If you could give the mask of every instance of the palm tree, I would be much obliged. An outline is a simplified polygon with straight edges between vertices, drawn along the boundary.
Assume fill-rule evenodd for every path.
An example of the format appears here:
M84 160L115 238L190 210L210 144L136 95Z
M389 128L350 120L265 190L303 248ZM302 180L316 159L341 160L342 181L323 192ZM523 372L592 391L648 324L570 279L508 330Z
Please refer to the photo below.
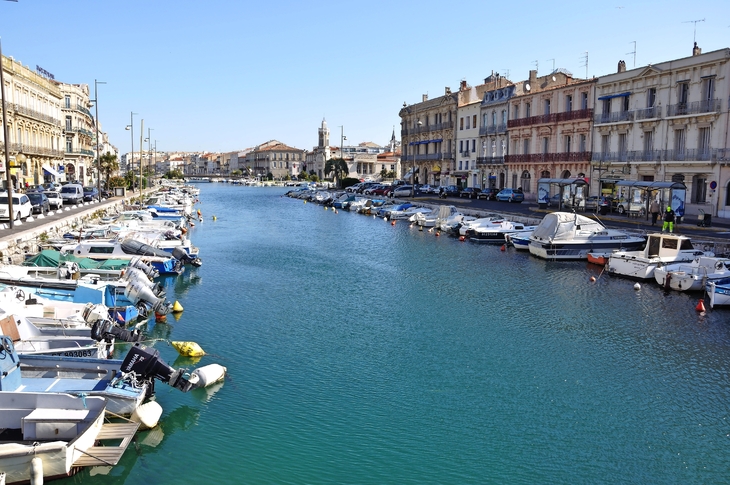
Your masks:
M345 160L341 158L337 158L335 159L330 159L326 161L325 168L324 170L325 174L334 173L334 178L335 186L339 186L339 181L345 176L349 174L349 170L347 164Z
M109 187L109 178L115 173L119 170L119 164L115 155L108 152L101 156L100 161L101 172L104 177L105 181L105 186L108 191Z

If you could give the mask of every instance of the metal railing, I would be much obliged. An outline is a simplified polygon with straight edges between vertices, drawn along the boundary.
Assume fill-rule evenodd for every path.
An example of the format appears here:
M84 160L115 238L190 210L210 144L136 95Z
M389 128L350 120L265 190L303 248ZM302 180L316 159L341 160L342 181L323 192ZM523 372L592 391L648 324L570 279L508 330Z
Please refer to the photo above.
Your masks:
M49 115L46 115L21 105L16 103L10 105L15 112L22 115L26 116L52 124L58 127L62 127L61 121Z
M621 112L602 113L594 115L594 123L598 124L605 123L612 123L628 121L634 121L634 111L619 111Z
M623 163L645 161L652 161L658 163L665 161L698 161L703 162L708 161L713 162L718 161L722 161L730 159L730 149L686 149L682 150L658 150L617 152L593 153L592 158L592 162L618 162Z
M504 164L505 160L505 157L501 156L499 157L477 157L477 165L500 165Z
M511 128L541 124L554 123L577 120L590 119L593 117L593 109L581 109L583 110L578 110L527 117L528 118L520 118L508 121L507 127Z
M571 152L569 153L561 152L559 153L529 154L515 155L509 155L505 156L505 163L546 163L572 161L583 162L581 161L590 162L592 157L592 152Z
M405 128L401 130L401 135L411 135L416 134L425 133L447 129L451 129L455 126L453 121L446 121L448 122L439 123L428 125L424 125L412 127Z
M11 153L22 153L28 155L38 155L45 156L62 158L64 154L63 151L45 147L41 147L33 145L14 143L10 143L7 150ZM4 152L5 144L0 141L0 152Z
M661 118L662 112L660 105L656 107L652 107L640 109L634 111L636 120L650 119L657 118Z
M712 99L710 100L697 101L689 103L679 103L668 106L667 116L678 116L703 113L718 112L721 110L721 99Z

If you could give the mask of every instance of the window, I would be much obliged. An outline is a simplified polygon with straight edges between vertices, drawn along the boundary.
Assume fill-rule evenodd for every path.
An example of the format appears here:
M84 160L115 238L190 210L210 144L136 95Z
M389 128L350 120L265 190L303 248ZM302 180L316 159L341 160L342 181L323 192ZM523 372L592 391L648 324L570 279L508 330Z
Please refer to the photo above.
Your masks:
M460 128L458 129L463 130L464 128L464 119L462 116L460 119Z
M653 131L647 131L645 132L644 133L644 151L646 155L652 151L653 151Z
M512 175L512 182L511 186L513 187L517 187L517 175L518 174L514 173Z
M588 109L588 94L587 92L583 92L582 94L581 92L581 109L584 110Z
M609 114L611 109L611 99L604 99L602 105L602 113L605 115Z
M544 115L550 115L551 103L550 99L545 99L544 102Z
M496 126L497 122L496 117L496 111L493 111L492 114L492 126Z
M708 101L712 100L714 96L715 78L714 76L710 77L702 79L702 99Z
M66 127L66 131L71 131L72 129L72 117L70 116L66 116L65 121Z
M459 152L462 153L463 153L463 140L460 140L459 143Z
M70 95L65 95L64 100L64 107L68 109L70 109L71 108Z
M71 137L67 137L66 140L66 153L71 153L73 152L72 147L72 139Z
M678 104L686 106L688 101L689 91L689 82L679 82L678 85Z
M477 126L477 115L475 114L474 113L472 121L472 125L475 129Z
M525 193L529 193L530 191L530 183L531 179L529 171L523 171L521 175L520 186L523 192Z
M618 143L618 148L619 154L622 158L621 162L622 161L626 161L624 159L627 153L627 134L625 133L621 133L619 134Z
M472 153L475 153L476 151L476 141L474 138L472 141L472 150L471 148Z
M547 137L543 137L542 144L542 152L543 154L547 154L549 149L549 138Z
M507 122L507 111L508 110L504 109L502 111L501 123L506 126Z
M581 152L585 152L586 150L586 136L585 134L581 134L580 136L579 134L579 151Z
M564 146L564 150L566 153L570 153L571 151L571 142L572 140L570 135L566 135L565 137Z
M622 112L626 112L629 111L629 96L624 96L622 102Z
M470 119L468 115L466 118L466 124L465 129L470 129Z
M699 133L698 148L699 154L702 159L707 159L704 157L708 157L710 153L710 127L704 127L699 129Z
M610 150L610 135L606 134L608 135L602 135L601 140L601 153L604 154L608 154Z
M488 118L486 113L483 113L482 118L482 127L486 127L488 123Z
M526 103L526 109L525 113L526 117L530 117L531 115L531 107L530 103Z
M650 108L654 107L656 100L656 88L649 88L647 94L647 107Z
M514 105L514 119L518 119L519 117L519 107L518 105Z
M524 139L523 142L523 154L529 154L529 139Z
M572 95L566 95L566 107L565 111L572 111Z
M692 182L692 201L695 203L705 203L707 195L707 180L704 175L694 175Z
M675 157L683 157L685 150L686 143L685 140L685 133L686 135L685 129L678 129L674 131L674 143ZM678 159L684 159L682 158L675 158Z
M462 163L463 163L460 159L459 164L459 170L462 170Z

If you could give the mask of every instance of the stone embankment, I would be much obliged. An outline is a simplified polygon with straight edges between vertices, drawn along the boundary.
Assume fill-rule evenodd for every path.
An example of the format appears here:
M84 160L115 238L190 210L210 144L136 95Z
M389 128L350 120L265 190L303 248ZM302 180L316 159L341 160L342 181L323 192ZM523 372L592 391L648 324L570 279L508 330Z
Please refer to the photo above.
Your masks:
M114 198L105 200L99 203L86 203L82 206L64 207L63 211L58 211L51 215L44 217L34 216L19 224L15 221L13 229L9 229L9 224L0 224L0 262L7 264L20 264L28 254L36 254L44 242L51 240L63 238L64 234L80 228L86 224L90 224L103 217L119 213L131 204L131 199Z

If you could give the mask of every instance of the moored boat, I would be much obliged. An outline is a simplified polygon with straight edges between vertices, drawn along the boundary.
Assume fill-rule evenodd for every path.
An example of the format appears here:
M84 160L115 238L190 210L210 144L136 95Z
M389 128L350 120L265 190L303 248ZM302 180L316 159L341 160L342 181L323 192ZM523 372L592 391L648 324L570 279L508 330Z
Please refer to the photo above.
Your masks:
M710 307L730 305L730 277L722 279L711 281L707 283L706 288L710 301Z

